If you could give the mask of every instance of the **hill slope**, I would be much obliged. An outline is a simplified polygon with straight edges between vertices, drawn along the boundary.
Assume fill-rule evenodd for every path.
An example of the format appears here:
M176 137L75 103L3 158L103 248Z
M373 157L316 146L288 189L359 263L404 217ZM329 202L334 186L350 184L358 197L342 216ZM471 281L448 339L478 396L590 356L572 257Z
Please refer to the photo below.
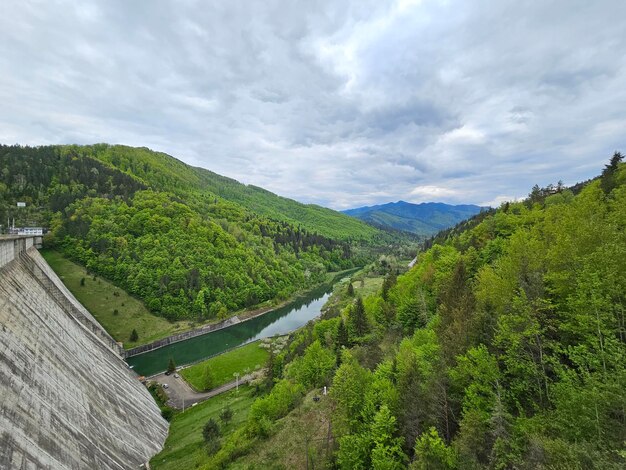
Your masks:
M242 184L235 180L202 168L190 166L164 153L151 151L145 148L134 148L118 145L99 144L85 147L70 146L62 147L66 151L91 156L128 174L152 188L187 195L192 192L208 193L238 204L255 213L305 228L308 232L315 232L329 238L345 240L371 240L381 234L379 230L330 209L311 204L304 204L275 194L255 186Z
M4 178L0 186L0 210L3 221L16 215L18 224L36 223L51 227L47 241L92 271L101 274L144 301L151 311L172 320L186 318L197 320L222 318L239 309L276 299L284 299L300 289L307 288L322 280L327 271L344 269L363 263L362 250L353 251L354 243L373 245L390 242L392 235L332 210L301 204L260 189L246 186L206 170L191 167L167 155L146 149L100 144L91 146L50 146L40 147L0 146L0 171ZM15 209L17 200L27 202L27 209Z
M433 240L430 248L419 254L416 266L400 277L391 270L379 292L355 300L348 289L337 290L345 297L343 309L329 309L320 321L293 334L285 348L273 359L269 394L255 402L241 431L228 437L203 468L219 468L235 461L229 468L250 468L263 459L262 465L274 465L282 457L274 446L285 425L303 432L279 445L294 444L287 457L305 469L313 458L315 465L343 468L480 469L506 468L535 469L625 469L626 410L626 335L624 319L626 304L626 167L617 153L600 177L574 191L560 187L534 188L527 201L505 204ZM322 416L308 415L307 391L318 390L327 385L330 393L311 407L330 411Z
M484 208L474 205L450 205L443 203L427 203L415 204L402 201L380 205L363 207L342 211L345 214L376 225L411 232L423 236L432 235L443 229L450 227L480 212Z

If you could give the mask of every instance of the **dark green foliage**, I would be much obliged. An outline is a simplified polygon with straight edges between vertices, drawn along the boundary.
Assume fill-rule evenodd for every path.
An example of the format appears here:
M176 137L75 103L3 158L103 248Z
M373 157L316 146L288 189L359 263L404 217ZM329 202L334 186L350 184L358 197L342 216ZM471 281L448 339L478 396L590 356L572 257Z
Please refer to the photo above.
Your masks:
M132 342L137 342L139 338L139 336L136 330L137 329L133 329L130 335L129 340Z
M349 330L352 336L352 339L362 338L369 330L368 320L364 308L363 300L359 295L349 310L349 322L350 328Z
M176 411L167 405L167 402L169 398L161 386L156 382L150 382L148 385L148 389L150 393L153 397L160 408L162 417L168 421L171 421Z
M81 278L80 284L81 286L85 286L85 278L83 278L85 277Z
M51 228L45 242L56 245L66 255L140 298L152 312L172 320L188 318L194 320L223 319L234 311L277 299L282 300L296 292L322 282L327 271L345 269L364 263L364 248L353 244L354 239L361 244L389 243L394 237L337 212L288 200L201 169L189 167L171 157L144 149L99 144L94 146L22 147L0 146L1 171L8 176L0 186L0 214L4 219L17 200L28 202L23 223L39 223Z
M225 407L220 413L220 419L224 424L228 424L232 419L233 415L233 410L229 407Z
M348 285L347 292L348 296L353 297L354 295L354 288L352 282L349 282Z
M616 174L620 164L623 160L623 157L620 152L615 152L609 163L605 167L602 173L601 178L601 186L605 194L609 194L617 185L616 178Z
M175 362L173 358L170 358L168 363L167 372L172 373L176 371L176 366Z
M349 338L347 329L345 323L342 318L339 322L337 331L336 342L336 348L338 355L342 347L348 346Z
M393 273L388 273L385 277L382 288L381 297L382 295L383 300L387 301L388 299L388 295L389 291L395 284L397 279L395 274Z
M202 433L204 439L207 444L219 438L221 433L218 423L212 418L207 421L208 422L204 425Z
M213 454L219 450L220 444L219 438L221 434L221 430L216 420L212 418L210 418L203 427L202 434L209 454Z
M171 421L174 415L174 410L170 407L166 407L168 406L161 408L161 416L167 421Z

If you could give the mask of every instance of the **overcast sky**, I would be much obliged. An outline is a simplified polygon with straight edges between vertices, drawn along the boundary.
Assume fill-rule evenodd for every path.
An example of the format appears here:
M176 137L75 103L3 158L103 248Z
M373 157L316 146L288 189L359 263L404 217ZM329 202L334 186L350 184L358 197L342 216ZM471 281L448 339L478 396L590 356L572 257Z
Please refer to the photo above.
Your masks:
M138 1L52 1L2 0L0 8L0 142L5 144L120 143L163 151L185 161L304 202L313 202L339 209L399 200L489 204L526 195L534 183L545 185L562 179L567 185L597 175L615 150L626 151L626 0L403 1L291 1Z

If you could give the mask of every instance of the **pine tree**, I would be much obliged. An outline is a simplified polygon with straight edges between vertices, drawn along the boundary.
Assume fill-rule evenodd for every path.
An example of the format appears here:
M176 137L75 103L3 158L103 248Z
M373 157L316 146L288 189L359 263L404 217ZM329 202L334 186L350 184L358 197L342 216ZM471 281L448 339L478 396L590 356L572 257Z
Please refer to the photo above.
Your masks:
M138 341L139 337L137 332L136 329L133 329L131 333L130 338L129 338L131 342L135 342Z
M171 359L170 357L168 365L167 372L171 373L176 371L176 365L172 357Z
M605 167L602 173L601 178L601 186L605 194L609 194L616 186L615 178L615 174L619 166L623 159L623 157L620 152L615 152L609 163Z
M353 330L357 337L361 337L365 335L368 331L368 324L364 306L361 296L358 296L350 312L350 317Z
M382 287L382 296L383 300L388 301L388 295L389 291L393 286L396 282L396 277L393 273L389 273L385 278Z

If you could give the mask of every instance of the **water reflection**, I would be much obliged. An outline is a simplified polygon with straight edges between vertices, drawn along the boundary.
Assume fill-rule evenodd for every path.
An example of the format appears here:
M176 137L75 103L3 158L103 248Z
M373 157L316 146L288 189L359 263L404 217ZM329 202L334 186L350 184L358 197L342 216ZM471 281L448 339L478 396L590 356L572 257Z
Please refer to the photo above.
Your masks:
M128 358L127 361L138 374L148 376L164 371L167 367L169 361L172 357L177 365L189 364L220 353L237 346L262 338L290 332L304 325L309 321L319 315L321 308L328 298L332 289L332 285L328 285L315 290L286 306L247 321L210 333L166 346L156 350Z

